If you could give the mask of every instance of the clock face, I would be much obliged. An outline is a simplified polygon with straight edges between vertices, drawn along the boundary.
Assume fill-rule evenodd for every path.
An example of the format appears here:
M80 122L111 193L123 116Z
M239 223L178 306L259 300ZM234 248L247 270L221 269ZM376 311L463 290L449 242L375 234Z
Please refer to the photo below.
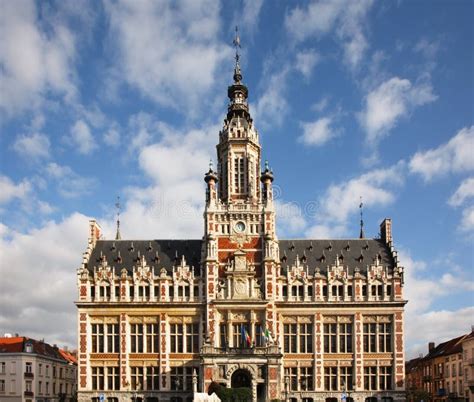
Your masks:
M235 231L239 233L241 233L245 231L245 226L244 222L243 222L240 221L235 224Z

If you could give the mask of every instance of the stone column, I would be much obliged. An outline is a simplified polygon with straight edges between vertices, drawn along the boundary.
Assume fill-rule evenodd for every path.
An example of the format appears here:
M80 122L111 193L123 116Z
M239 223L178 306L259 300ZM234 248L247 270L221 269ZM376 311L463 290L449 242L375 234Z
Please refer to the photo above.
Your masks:
M363 329L362 314L359 312L357 312L354 317L354 335L355 339L354 368L354 379L355 387L354 391L362 390L363 384L363 352L362 347L363 333Z
M403 314L401 311L395 313L393 317L393 321L394 343L394 365L392 366L394 371L395 386L395 390L399 391L403 391L405 386L404 382L405 374L404 362L403 329Z

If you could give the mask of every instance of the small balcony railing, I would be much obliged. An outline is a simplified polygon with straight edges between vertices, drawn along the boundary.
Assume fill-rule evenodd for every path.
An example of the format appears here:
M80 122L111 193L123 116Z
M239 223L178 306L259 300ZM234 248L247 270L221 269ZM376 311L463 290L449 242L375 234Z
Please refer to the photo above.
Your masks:
M30 379L34 378L34 374L31 372L24 372L24 378L26 378Z
M27 397L33 397L34 395L33 391L24 391L24 396Z
M263 356L271 354L281 354L279 347L276 345L267 346L263 347L251 347L247 348L233 347L222 348L216 347L209 345L204 345L201 349L201 354L214 355L233 355L237 356L240 355L259 355Z

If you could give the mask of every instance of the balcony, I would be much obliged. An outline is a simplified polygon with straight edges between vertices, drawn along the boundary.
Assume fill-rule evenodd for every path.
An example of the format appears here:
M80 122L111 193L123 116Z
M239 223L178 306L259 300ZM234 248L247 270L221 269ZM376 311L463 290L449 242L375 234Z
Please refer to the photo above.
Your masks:
M24 391L24 396L27 397L33 397L34 395L35 394L31 391Z
M216 347L209 345L204 345L201 349L201 354L207 355L222 356L227 356L252 355L256 356L277 355L281 355L281 353L278 346L275 345L263 347L244 348L236 347L232 347L222 348Z
M32 379L34 378L34 374L31 372L24 372L24 378Z
M429 375L424 375L423 378L423 382L430 382L432 381L432 377Z

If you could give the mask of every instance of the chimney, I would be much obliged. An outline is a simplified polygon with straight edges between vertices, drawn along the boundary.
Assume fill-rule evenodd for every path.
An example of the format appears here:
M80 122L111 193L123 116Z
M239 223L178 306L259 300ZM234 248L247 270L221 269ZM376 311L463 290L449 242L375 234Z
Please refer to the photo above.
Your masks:
M435 343L433 342L429 342L428 347L428 351L431 352L435 347Z
M392 236L392 222L390 218L385 218L380 225L380 228L381 238L385 243L390 245L393 241Z
M101 228L99 224L97 223L95 219L89 221L89 237L88 241L91 246L94 247L96 243L100 238L101 234Z

